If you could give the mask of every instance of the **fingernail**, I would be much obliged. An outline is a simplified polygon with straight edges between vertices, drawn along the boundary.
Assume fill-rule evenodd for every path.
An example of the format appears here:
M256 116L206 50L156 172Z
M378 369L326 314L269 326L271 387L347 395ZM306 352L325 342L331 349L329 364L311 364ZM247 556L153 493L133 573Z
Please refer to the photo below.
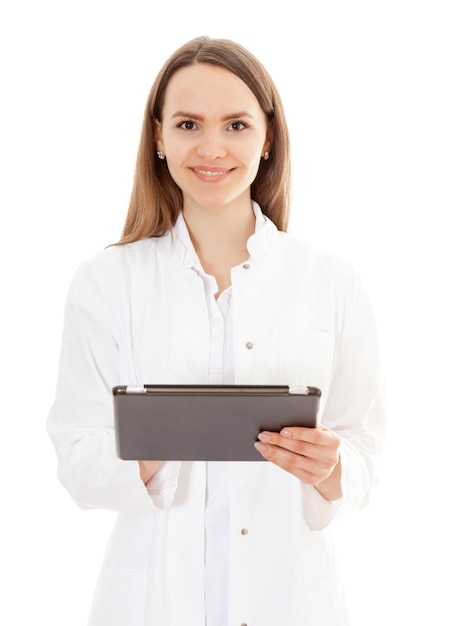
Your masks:
M272 436L266 433L260 433L258 436L258 437L261 441L268 442L272 440Z
M257 450L261 452L265 452L268 450L268 446L263 444L259 442L256 442L254 445L254 446Z
M286 429L282 429L280 433L282 436L287 437L291 437L292 433L288 430Z

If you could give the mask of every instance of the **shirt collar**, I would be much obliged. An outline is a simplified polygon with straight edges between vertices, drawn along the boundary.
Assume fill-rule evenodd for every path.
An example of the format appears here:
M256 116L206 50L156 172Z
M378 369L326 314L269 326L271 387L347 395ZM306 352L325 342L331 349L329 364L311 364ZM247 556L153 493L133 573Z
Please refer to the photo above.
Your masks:
M183 245L185 253L184 256L183 263L185 267L200 267L201 265L200 261L191 240L189 232L182 211L181 211L173 228L173 236Z

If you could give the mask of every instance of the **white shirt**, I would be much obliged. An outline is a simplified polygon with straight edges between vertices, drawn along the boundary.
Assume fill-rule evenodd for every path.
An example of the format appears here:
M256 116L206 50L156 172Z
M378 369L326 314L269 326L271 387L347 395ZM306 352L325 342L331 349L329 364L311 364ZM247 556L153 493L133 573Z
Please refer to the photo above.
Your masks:
M229 571L229 546L228 542L229 528L229 499L228 462L207 462L207 478L205 520L205 602L206 626L227 626ZM233 384L235 379L234 372L234 356L232 334L232 289L228 288L215 300L215 295L219 290L216 277L206 274L194 249L183 215L179 215L175 229L177 236L186 248L186 253L192 260L192 268L201 279L204 285L210 328L210 340L208 384Z
M210 329L207 302L201 279L191 267L183 244L171 234L105 250L83 264L72 281L67 301L56 397L48 419L48 430L58 455L58 476L80 508L106 508L120 512L99 575L89 626L202 626L205 622L205 520L207 475L205 463L165 462L145 489L136 462L121 461L116 455L112 387L121 384L170 383L199 384L209 379ZM250 260L231 271L235 384L275 384L312 385L322 389L320 419L340 436L343 496L338 503L327 503L316 491L268 462L229 463L228 482L230 516L228 542L229 562L228 626L347 626L348 621L341 579L328 527L335 518L366 505L377 477L376 462L384 436L385 408L376 329L370 305L356 274L347 264L277 230L269 220L247 242Z

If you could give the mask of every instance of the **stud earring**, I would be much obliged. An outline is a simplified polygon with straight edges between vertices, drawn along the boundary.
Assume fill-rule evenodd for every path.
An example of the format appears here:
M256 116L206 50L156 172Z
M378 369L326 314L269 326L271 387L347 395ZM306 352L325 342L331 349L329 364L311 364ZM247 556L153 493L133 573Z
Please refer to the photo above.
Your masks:
M165 159L165 155L163 151L159 150L158 152L157 150L157 155L160 160L164 160Z
M265 151L263 156L264 160L268 160L270 155L269 151Z

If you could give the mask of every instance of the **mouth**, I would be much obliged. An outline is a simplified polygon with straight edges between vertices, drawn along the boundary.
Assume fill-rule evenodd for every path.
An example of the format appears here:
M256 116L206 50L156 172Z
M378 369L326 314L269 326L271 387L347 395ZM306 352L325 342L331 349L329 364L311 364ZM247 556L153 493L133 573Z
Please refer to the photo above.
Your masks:
M202 168L196 168L192 167L191 170L197 174L201 176L215 178L226 175L232 171L232 169L214 169L210 170Z

